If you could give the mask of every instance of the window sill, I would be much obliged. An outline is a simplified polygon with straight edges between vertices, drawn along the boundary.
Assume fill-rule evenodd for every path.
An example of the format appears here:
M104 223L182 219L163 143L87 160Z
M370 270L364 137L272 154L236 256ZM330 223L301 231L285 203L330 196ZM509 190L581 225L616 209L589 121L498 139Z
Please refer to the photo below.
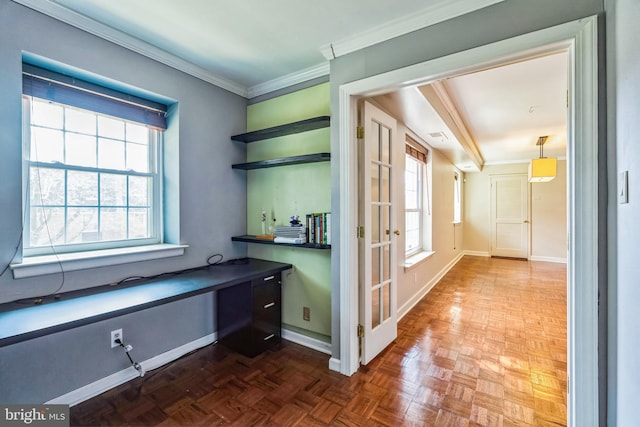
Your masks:
M405 272L410 270L416 267L434 255L436 251L423 251L411 256L405 260L404 267Z
M188 245L158 244L154 245L83 252L29 257L23 259L21 263L10 264L15 279L58 273L62 269L64 272L100 267L164 258L183 255Z

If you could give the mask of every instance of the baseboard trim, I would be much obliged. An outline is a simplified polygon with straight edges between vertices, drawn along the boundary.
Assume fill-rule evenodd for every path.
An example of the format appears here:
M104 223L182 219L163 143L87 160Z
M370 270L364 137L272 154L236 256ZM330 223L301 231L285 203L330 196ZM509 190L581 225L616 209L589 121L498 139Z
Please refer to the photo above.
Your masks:
M315 338L310 337L294 331L282 327L282 338L286 340L290 341L308 348L330 355L332 354L332 349L331 344Z
M560 263L567 264L567 259L565 258L553 257L535 256L531 256L529 261L538 261L556 263Z
M404 305L398 309L398 320L402 319L439 281L443 278L446 273L462 259L462 257L466 255L464 251L459 254L442 269L419 291L408 301Z
M138 377L138 372L132 367L115 373L44 403L47 404L62 404L74 406L131 380ZM193 351L211 344L215 342L217 338L217 334L213 333L153 357L140 363L145 371L150 371L173 361Z
M332 357L329 361L329 369L333 371L341 373L341 363L340 359Z
M481 251L472 251L466 250L468 251L464 251L465 256L466 255L473 256L485 257L489 257L491 256L489 252Z

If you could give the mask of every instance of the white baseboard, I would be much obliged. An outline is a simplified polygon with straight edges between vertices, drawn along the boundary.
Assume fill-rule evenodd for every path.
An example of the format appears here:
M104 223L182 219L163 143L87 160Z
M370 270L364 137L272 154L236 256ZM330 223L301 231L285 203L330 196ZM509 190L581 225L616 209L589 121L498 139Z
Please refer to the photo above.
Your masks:
M132 366L127 369L120 371L46 402L48 404L64 404L73 406L105 392L139 376L138 372ZM215 342L217 338L217 334L213 333L158 355L140 363L145 371L150 371L175 360L195 350L206 346Z
M481 251L471 251L468 250L464 251L465 256L466 255L484 257L489 257L491 256L489 252Z
M330 355L332 354L332 349L331 344L293 331L282 327L282 338L295 343L314 350Z
M463 251L456 257L450 262L437 274L419 291L408 301L404 305L398 309L398 320L402 319L445 275L458 261L467 253Z
M341 372L341 360L333 357L329 359L329 369L336 372Z
M567 263L567 259L565 258L553 257L535 256L531 256L529 261L538 261L556 263L561 263L565 264Z

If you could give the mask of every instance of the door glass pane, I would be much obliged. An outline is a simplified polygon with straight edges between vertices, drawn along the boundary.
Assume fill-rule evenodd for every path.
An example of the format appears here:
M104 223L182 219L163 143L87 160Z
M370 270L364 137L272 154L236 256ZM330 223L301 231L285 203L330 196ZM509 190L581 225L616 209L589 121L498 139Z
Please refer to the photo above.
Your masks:
M372 249L372 264L371 269L372 267L371 275L372 279L371 280L371 285L374 286L378 285L380 282L380 249L381 248L377 247Z
M381 156L380 160L384 163L389 164L391 163L391 146L390 148L391 140L390 136L391 132L390 128L382 127L381 130L381 143L380 141L381 149Z
M383 282L386 281L390 280L390 269L391 261L390 248L390 244L385 244L382 249L383 249L383 257L382 261L383 273Z
M380 202L380 168L377 164L373 163L371 165L371 202Z
M383 206L381 207L382 211L382 229L384 230L383 237L384 241L389 241L390 239L391 232L390 217L390 206Z
M375 205L371 207L372 218L371 216L371 235L372 243L380 243L380 210L383 208Z
M372 317L372 322L371 327L374 328L380 325L381 321L380 316L380 303L381 303L380 299L381 297L380 288L377 288L372 291L371 311Z
M388 167L381 166L381 180L382 178L381 187L381 202L390 202L390 190L391 192L390 183L390 168Z
M387 284L382 287L382 312L383 318L382 320L384 321L390 317L390 308L391 304L390 295L390 284Z
M378 123L371 121L371 158L374 160L380 160L380 148L379 144L380 144L379 138L380 130L380 126Z

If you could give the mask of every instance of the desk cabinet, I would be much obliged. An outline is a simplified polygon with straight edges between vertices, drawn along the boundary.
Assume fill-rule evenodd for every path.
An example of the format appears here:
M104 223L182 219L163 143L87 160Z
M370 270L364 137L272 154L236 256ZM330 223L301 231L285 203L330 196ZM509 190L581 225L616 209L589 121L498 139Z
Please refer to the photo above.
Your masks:
M274 346L280 342L281 332L281 273L263 277L231 287L219 290L217 294L217 314L218 338L220 342L231 349L249 357L253 357Z

